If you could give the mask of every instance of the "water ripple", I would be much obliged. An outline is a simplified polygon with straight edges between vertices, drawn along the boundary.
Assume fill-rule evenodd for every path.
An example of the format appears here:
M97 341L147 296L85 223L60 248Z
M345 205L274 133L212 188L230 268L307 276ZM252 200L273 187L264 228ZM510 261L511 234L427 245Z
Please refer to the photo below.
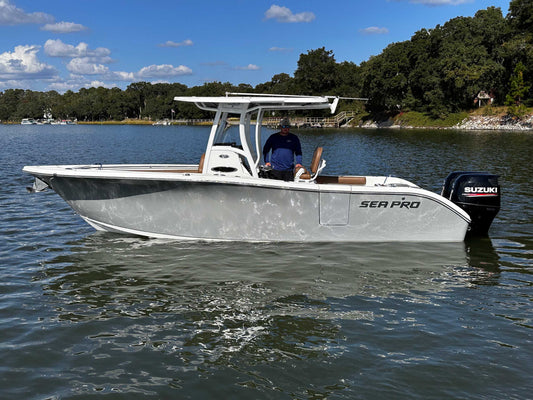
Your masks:
M517 156L532 146L531 136L511 133L468 134L457 132L435 132L345 131L299 132L306 152L323 142L330 172L393 173L436 190L450 169L488 169L501 175L505 204L491 231L491 237L458 244L313 244L188 243L95 233L52 191L30 196L25 189L32 181L20 171L24 164L116 162L197 161L207 130L76 127L67 130L2 128L0 157L6 171L1 178L0 317L0 398L83 398L95 396L123 398L273 398L312 399L397 398L428 399L466 398L473 399L527 398L531 390L529 371L533 359L531 307L533 281L531 272L533 247L530 166Z

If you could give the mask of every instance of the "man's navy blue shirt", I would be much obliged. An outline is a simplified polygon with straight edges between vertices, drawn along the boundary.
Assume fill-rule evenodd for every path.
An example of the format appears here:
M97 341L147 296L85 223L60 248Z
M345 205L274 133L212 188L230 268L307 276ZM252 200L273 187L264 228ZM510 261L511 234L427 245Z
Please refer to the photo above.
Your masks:
M279 132L271 135L267 140L263 148L263 155L265 163L270 162L273 169L283 171L294 169L294 159L296 156L296 164L302 164L302 153L300 141L296 135L289 133L285 136ZM269 153L272 149L272 154L269 158Z

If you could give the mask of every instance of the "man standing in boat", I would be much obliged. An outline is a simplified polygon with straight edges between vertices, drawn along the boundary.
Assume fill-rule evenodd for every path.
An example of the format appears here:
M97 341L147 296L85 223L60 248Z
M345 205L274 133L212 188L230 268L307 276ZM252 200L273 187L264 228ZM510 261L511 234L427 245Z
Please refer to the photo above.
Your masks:
M298 137L290 132L290 123L289 118L283 118L280 123L280 131L271 135L267 140L263 148L263 154L265 165L272 168L271 174L272 178L281 180L290 181L294 180L294 168L303 168L302 163L302 154L301 145Z

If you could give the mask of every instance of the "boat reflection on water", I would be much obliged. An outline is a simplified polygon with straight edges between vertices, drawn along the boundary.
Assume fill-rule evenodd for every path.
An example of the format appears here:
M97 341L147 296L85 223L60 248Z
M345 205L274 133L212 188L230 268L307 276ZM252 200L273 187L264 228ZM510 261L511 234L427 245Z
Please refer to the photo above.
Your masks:
M71 336L65 351L79 365L92 365L94 356L107 357L119 364L127 353L143 350L143 364L152 363L154 374L165 380L171 371L178 371L183 383L192 374L208 375L227 367L241 373L256 386L264 384L263 380L247 373L247 366L270 365L275 362L335 359L346 350L339 338L346 324L357 323L359 327L380 324L384 314L415 316L418 307L432 307L447 294L452 298L456 289L493 279L497 259L484 270L477 267L479 250L486 261L491 241L464 243L305 244L169 242L96 233L71 244L70 252L48 260L39 278L50 309L49 321L56 324L79 325L78 337ZM101 381L83 376L85 383L107 387ZM114 368L112 363L98 374L103 377ZM124 382L139 377L133 372L124 375ZM120 382L114 382L113 386L120 390Z
M465 244L468 257L468 265L473 268L478 268L490 273L500 273L500 258L493 245L492 240L488 237L467 237Z
M102 307L134 305L139 312L149 313L148 308L141 311L143 301L162 300L159 311L190 310L215 301L229 305L270 306L286 297L299 296L319 300L352 296L386 297L390 295L441 292L471 283L472 275L479 281L498 272L498 257L489 238L468 240L464 243L324 243L305 244L299 243L186 242L128 237L105 233L96 233L78 241L70 243L70 252L48 260L44 274L48 276L46 290L50 294L68 295L77 301Z

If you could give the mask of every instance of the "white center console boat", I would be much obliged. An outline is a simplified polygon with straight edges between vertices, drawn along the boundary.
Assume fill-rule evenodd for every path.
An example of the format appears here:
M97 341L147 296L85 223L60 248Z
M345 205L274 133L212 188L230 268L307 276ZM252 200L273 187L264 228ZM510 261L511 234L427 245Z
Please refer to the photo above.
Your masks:
M322 157L321 147L316 150L309 170L296 170L294 181L269 180L261 165L261 135L263 115L267 112L320 109L327 109L334 112L339 99L331 97L240 94L229 94L224 97L176 97L175 101L194 102L200 109L213 111L215 115L205 153L198 164L80 165L27 166L22 170L35 176L34 190L52 188L86 221L98 230L152 237L194 240L338 242L345 241L429 241L452 242L462 241L469 230L485 234L499 209L500 196L497 176L485 173L455 172L447 178L441 196L400 178L379 176L330 176L322 174L326 164ZM230 117L238 117L238 142L224 141L226 126Z

